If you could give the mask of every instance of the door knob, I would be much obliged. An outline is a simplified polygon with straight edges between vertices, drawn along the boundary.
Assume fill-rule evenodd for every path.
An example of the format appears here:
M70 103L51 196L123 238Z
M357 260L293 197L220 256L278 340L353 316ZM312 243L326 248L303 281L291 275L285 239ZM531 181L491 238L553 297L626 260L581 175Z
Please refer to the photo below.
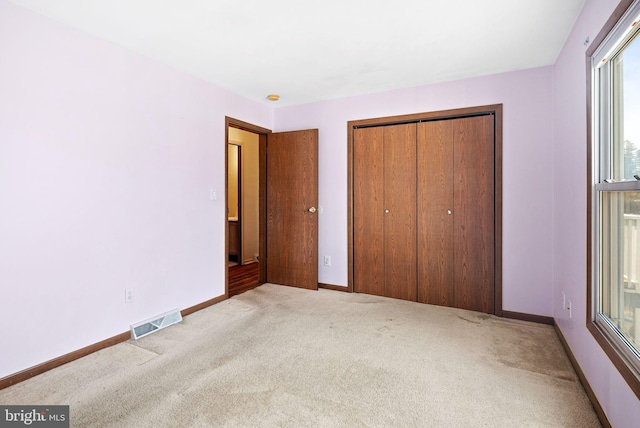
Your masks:
M451 210L447 210L447 214L450 215L452 214L452 211Z
M390 212L389 209L385 209L384 211L385 213L389 213Z
M311 213L314 213L318 210L314 207L312 207L307 210Z

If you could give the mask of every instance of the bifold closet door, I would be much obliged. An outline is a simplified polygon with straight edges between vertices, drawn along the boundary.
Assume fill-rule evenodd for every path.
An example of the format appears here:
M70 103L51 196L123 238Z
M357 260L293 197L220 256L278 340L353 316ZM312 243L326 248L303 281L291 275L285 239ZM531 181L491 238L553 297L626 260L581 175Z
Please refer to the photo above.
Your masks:
M384 154L385 158L384 175L384 217L385 239L385 296L415 301L417 297L417 258L416 250L417 240L416 217L417 206L416 171L416 159L417 153L416 134L417 124L409 124L388 126L384 127Z
M354 259L353 263L354 287L355 292L378 295L385 295L384 257L384 147L383 142L384 136L383 127L355 128L353 138L353 245Z
M418 302L449 306L490 313L494 313L495 280L494 263L495 252L494 233L495 229L494 154L494 115L485 115L456 119L418 123Z
M418 302L447 306L455 306L454 256L453 183L454 158L453 153L453 120L441 120L418 123L417 161L418 165L418 259Z
M415 301L417 296L416 225L417 192L416 187L416 123L354 129L354 172L353 214L354 218L354 291Z
M488 313L494 313L495 303L495 172L494 158L495 154L494 115L485 115L454 120L454 216L455 298L455 307Z

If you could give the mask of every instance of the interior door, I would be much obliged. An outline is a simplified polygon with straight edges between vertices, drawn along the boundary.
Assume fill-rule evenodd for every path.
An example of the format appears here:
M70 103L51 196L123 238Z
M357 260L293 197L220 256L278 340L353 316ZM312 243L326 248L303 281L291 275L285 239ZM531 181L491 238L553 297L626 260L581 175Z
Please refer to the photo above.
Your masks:
M267 140L267 169L266 173L267 201L266 218L267 252L266 256L267 282L310 289L318 289L318 129L268 134Z
M456 298L455 307L488 313L494 313L495 305L495 217L494 203L495 199L494 160L495 143L494 132L494 115L485 115L454 120L454 219L454 253L456 258L454 276Z
M355 129L353 142L354 176L353 211L354 291L364 293L416 301L416 123Z
M416 240L417 240L416 223L416 123L410 123L383 127L384 133L384 214L385 246L385 296L415 301L417 293Z
M495 284L495 220L494 205L495 201L494 166L494 115L483 115L456 119L424 122L418 125L418 198L419 202L418 231L418 302L455 307L494 314Z
M439 120L418 123L418 279L418 302L446 306L455 306L453 231L454 226L453 215L454 169L453 160L453 120Z
M429 113L352 121L348 122L351 178L349 183L350 221L350 284L355 292L386 296L501 315L502 279L501 275L502 197L501 181L502 135L502 104Z
M384 134L383 127L371 127L354 129L353 146L353 214L354 292L385 296L384 224L384 158L383 154L384 140Z

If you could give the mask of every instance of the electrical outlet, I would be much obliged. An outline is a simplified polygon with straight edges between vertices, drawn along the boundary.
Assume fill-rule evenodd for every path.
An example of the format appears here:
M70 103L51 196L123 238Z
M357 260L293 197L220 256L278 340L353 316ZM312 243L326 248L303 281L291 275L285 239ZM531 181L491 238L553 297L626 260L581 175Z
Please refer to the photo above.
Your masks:
M324 258L324 266L331 266L331 256L329 256L325 255Z
M133 289L125 289L125 303L129 303L133 301L134 296L133 293Z
M565 310L566 308L566 295L564 291L562 291L562 306Z

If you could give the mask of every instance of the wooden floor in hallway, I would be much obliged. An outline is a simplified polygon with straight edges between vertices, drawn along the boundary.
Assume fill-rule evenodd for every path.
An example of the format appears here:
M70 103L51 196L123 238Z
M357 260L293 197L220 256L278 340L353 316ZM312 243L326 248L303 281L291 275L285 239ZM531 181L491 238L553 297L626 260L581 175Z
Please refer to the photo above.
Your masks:
M229 297L231 297L252 289L260 285L259 280L259 262L242 265L229 266L228 270L228 277Z

